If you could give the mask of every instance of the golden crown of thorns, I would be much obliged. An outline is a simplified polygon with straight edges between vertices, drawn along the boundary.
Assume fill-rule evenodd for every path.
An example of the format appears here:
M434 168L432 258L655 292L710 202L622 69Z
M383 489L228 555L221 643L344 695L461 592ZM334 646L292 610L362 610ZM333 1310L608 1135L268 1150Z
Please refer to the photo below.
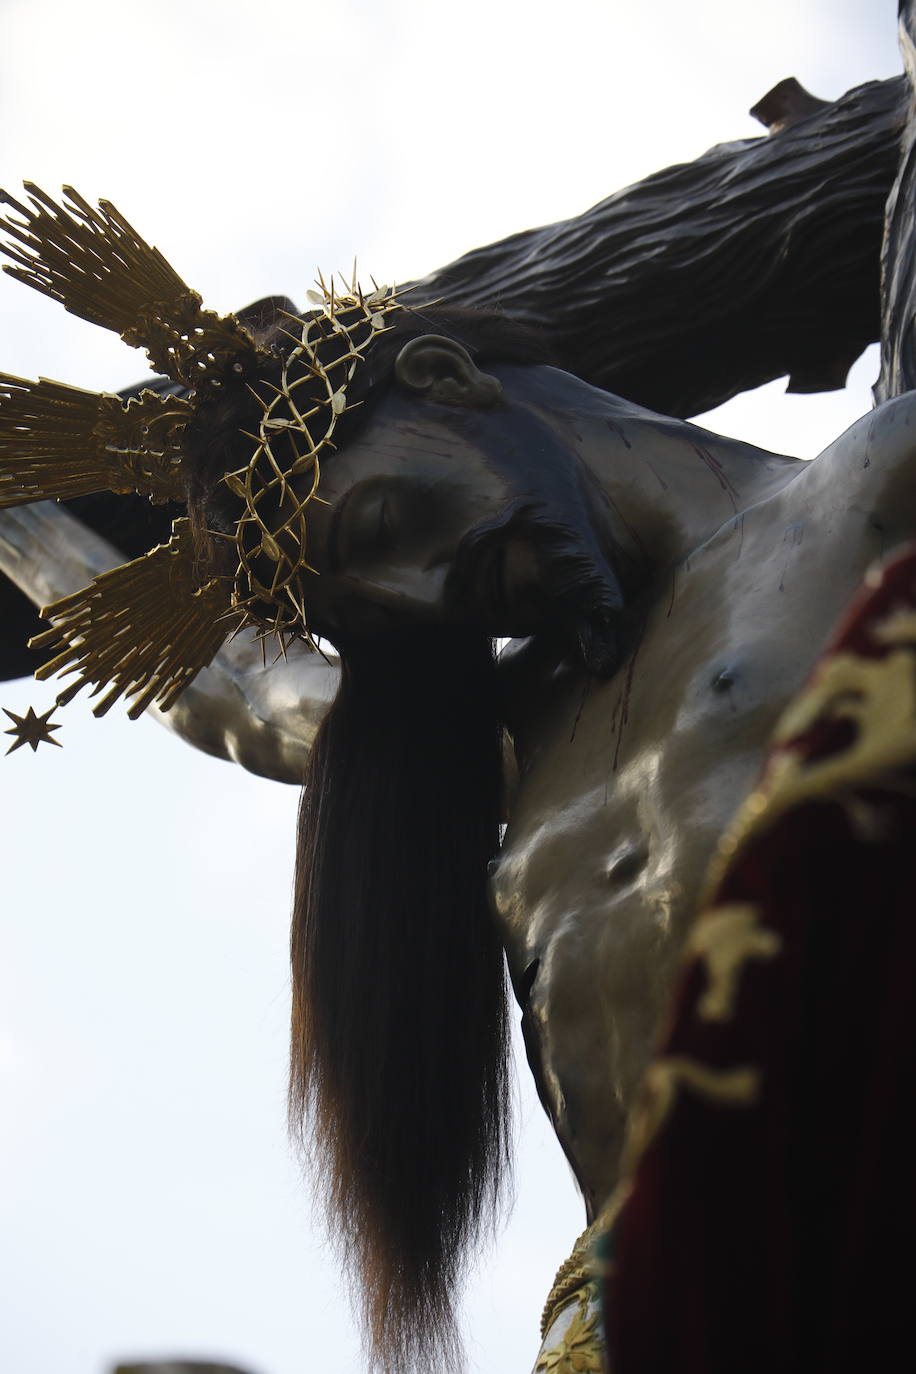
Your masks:
M55 652L35 676L78 675L59 698L62 705L89 683L95 695L108 688L94 712L102 715L120 695L133 698L129 714L134 718L155 701L165 710L231 634L249 624L285 643L308 633L298 574L307 567L305 507L317 497L322 454L334 448L334 432L348 405L348 389L367 349L399 306L395 291L381 288L364 295L354 279L341 294L319 277L319 292L308 292L316 312L304 318L288 316L287 346L278 352L264 349L234 316L204 311L200 298L107 200L94 208L68 186L61 205L27 182L28 206L0 191L0 202L15 212L0 219L13 241L0 248L16 265L3 270L64 305L68 311L118 333L127 344L144 347L154 368L189 390L188 399L145 391L135 400L87 392L45 379L33 382L0 373L0 508L97 492L140 493L157 502L186 500L181 435L200 405L231 379L248 378L260 412L249 461L221 478L242 506L232 541L238 558L234 576L199 577L187 518L175 520L170 542L95 579L87 588L41 610L55 624L31 643Z

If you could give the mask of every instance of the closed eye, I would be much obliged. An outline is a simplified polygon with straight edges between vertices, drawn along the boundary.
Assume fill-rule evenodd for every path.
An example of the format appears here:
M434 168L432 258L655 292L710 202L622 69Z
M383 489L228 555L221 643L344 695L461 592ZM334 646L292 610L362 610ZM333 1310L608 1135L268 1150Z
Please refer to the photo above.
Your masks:
M393 503L383 481L370 481L352 488L342 499L332 516L330 535L331 566L333 570L373 559L386 552L392 546L395 530Z
M447 512L443 518L442 507L447 495L433 486L387 477L367 478L343 495L332 513L329 529L329 565L332 572L346 571L378 561L384 561L397 553L398 561L413 560L419 568L439 559L440 528L448 523Z

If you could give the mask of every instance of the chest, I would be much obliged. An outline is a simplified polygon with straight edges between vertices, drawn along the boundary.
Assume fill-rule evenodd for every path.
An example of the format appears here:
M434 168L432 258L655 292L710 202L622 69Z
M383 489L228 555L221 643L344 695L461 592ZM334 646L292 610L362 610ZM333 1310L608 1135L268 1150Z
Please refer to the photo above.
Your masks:
M729 525L659 583L631 655L613 679L604 683L567 670L545 671L520 687L515 736L520 782L493 887L509 945L527 946L543 922L552 926L580 908L645 910L649 921L673 934L688 920L716 840L756 774L767 740L782 709L806 677L871 562L889 543L888 529L865 510L799 503L752 510Z

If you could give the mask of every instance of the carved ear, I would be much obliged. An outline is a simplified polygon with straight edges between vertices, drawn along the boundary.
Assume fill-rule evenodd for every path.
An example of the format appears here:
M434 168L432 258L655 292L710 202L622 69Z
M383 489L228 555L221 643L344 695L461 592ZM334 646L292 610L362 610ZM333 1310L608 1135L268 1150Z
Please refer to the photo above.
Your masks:
M467 351L460 343L447 337L429 334L414 338L405 344L395 360L395 374L398 381L405 388L438 403L455 406L486 407L496 404L501 397L502 387L498 379L478 369Z

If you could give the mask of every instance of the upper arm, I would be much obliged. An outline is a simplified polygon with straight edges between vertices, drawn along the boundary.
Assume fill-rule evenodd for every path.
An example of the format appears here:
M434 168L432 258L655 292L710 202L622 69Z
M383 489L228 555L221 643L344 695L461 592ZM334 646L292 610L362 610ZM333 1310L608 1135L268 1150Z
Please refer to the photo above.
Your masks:
M336 691L338 670L303 643L289 646L285 655L274 662L269 643L265 655L254 632L248 631L227 642L208 667L199 672L168 713L151 706L150 713L187 742L209 754L239 763L249 770L277 780L301 783L313 737ZM123 561L121 553L55 502L47 501L0 511L0 568L39 608L69 595Z
M200 672L167 713L153 711L160 721L199 749L237 763L254 773L279 781L301 784L313 739L338 687L339 669L303 644L289 645L284 657L264 663L260 646L253 632L239 635L218 654L210 666Z

